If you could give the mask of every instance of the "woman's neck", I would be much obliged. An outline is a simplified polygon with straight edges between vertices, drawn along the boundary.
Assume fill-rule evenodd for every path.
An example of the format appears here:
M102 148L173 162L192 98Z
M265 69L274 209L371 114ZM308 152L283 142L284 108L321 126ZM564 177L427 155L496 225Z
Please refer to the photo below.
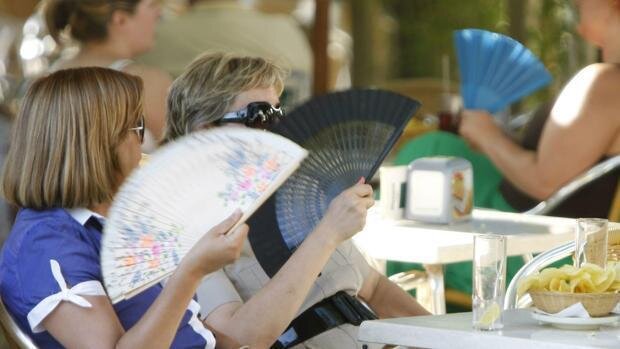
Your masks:
M618 39L620 36L620 15L615 15L608 25L605 38L604 43L601 48L603 56L603 61L607 63L620 63L620 43Z
M110 202L105 202L107 203L102 203L93 205L87 208L90 210L94 212L99 214L104 217L107 217L111 204Z
M602 48L603 60L603 62L608 63L620 63L620 46L616 45L611 46L611 45Z
M121 41L108 39L102 42L93 42L84 44L76 58L78 60L101 66L106 66L117 60L124 59L131 59L134 55L130 48Z

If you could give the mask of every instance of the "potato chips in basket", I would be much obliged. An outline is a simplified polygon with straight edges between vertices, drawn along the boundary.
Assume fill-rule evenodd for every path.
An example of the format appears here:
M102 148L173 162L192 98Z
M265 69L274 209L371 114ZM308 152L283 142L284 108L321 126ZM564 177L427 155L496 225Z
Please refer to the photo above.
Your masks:
M580 269L570 265L565 265L559 268L547 268L537 273L524 278L518 285L518 297L529 292L535 306L539 309L548 313L556 313L576 303L581 303L591 316L604 316L610 313L620 300L620 263L614 262L608 262L606 270L594 264L584 264Z

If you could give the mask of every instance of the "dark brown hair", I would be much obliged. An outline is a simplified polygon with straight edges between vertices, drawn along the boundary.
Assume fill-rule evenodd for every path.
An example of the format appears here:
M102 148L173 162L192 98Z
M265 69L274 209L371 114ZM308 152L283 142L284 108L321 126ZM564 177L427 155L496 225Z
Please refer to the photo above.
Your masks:
M74 39L82 43L92 41L103 41L107 36L107 25L115 11L120 10L133 14L140 0L44 0L42 9L48 30L55 40L59 41L61 33L68 28L70 36Z

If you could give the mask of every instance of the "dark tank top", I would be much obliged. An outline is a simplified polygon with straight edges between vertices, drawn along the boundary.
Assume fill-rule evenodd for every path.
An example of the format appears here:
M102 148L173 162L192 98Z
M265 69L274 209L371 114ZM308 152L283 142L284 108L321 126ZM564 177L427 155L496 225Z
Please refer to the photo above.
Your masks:
M549 213L548 215L572 218L585 217L590 217L607 218L613 201L620 173L620 169L617 169L585 186ZM538 108L524 130L520 143L523 148L530 150L537 150L545 123L550 113L553 103L547 103ZM516 210L521 212L533 208L539 201L522 192L508 181L505 178L500 185L500 191L505 200ZM605 161L605 157L598 162Z

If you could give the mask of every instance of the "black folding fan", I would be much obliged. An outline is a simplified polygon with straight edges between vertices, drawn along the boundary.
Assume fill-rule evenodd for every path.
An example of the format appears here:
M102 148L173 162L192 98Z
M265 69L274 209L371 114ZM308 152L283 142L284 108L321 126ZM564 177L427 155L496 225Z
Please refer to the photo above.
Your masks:
M294 110L270 130L290 139L308 150L309 154L298 169L248 221L251 229L249 239L253 250L262 268L270 277L275 274L321 219L329 204L334 197L357 182L362 177L371 178L396 142L408 122L420 106L420 102L389 91L364 89L332 93L314 98Z

